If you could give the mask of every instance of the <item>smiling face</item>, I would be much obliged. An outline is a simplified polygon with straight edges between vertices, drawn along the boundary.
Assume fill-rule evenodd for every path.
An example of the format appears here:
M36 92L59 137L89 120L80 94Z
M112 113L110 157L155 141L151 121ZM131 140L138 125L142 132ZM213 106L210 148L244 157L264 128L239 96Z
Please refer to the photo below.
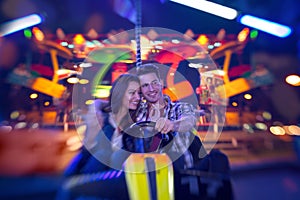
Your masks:
M139 76L141 86L141 90L146 100L151 103L155 103L159 101L161 98L163 94L162 93L162 85L159 79L155 73L149 73L140 75Z
M126 109L136 110L138 105L140 101L140 86L138 82L132 81L130 82L129 82L128 86L124 94L123 101L122 100L123 107L128 108Z

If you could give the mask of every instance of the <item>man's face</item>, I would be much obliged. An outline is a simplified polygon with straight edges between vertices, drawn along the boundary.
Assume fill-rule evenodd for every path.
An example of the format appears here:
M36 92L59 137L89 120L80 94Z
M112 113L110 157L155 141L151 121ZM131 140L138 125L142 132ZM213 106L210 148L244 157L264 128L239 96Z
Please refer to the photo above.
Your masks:
M141 85L141 90L143 95L147 101L151 103L155 103L159 101L159 100L162 96L162 85L159 79L156 75L155 73L151 73L147 74L141 75L139 77Z

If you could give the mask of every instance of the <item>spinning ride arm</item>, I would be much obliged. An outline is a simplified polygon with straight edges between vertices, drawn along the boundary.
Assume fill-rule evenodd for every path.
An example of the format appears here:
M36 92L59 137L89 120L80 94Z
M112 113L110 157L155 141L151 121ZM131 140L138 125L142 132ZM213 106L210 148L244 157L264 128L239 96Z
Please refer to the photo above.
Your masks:
M216 90L222 98L228 98L236 95L249 90L253 87L249 81L247 79L243 78L238 78L232 81L229 80L228 72L232 54L242 50L245 46L245 42L233 41L222 46L211 51L210 55L213 59L217 59L221 57L225 56L225 58L223 66L224 75L223 79L224 81L224 85L218 86Z
M58 76L57 72L59 68L58 59L57 61L57 56L59 56L63 57L67 59L71 59L73 56L72 52L66 48L54 42L45 40L47 41L38 41L37 44L38 48L44 51L46 51L50 53L52 63L53 67L53 77L51 82L47 79L40 77L36 78L32 86L32 89L36 90L56 98L61 98L65 92L66 88L63 85L57 84L58 80Z

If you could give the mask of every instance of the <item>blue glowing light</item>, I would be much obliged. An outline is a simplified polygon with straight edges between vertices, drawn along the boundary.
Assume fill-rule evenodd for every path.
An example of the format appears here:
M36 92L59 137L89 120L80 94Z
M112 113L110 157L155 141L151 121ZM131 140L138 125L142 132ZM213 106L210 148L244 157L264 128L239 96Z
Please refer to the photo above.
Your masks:
M284 38L288 36L292 33L292 29L290 27L277 23L263 19L249 15L244 15L240 17L239 20L240 23L245 25L270 34L274 35L278 37Z
M194 0L171 0L169 1L174 2L180 4L197 9L214 15L227 19L232 20L236 18L238 14L237 10L209 1L199 0L198 1Z
M20 18L7 22L1 25L0 33L0 37L2 37L13 33L27 28L33 26L37 25L41 23L42 23L43 19L40 15L36 14L33 14Z

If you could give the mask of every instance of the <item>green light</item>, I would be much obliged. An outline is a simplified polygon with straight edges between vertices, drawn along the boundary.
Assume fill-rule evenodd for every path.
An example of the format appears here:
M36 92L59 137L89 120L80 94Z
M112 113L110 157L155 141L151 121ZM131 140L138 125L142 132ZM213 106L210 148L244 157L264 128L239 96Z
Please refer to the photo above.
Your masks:
M250 34L250 38L253 39L257 38L258 34L258 31L256 30L251 30Z
M24 32L25 37L27 38L31 38L32 37L32 33L31 30L27 29L25 29Z

